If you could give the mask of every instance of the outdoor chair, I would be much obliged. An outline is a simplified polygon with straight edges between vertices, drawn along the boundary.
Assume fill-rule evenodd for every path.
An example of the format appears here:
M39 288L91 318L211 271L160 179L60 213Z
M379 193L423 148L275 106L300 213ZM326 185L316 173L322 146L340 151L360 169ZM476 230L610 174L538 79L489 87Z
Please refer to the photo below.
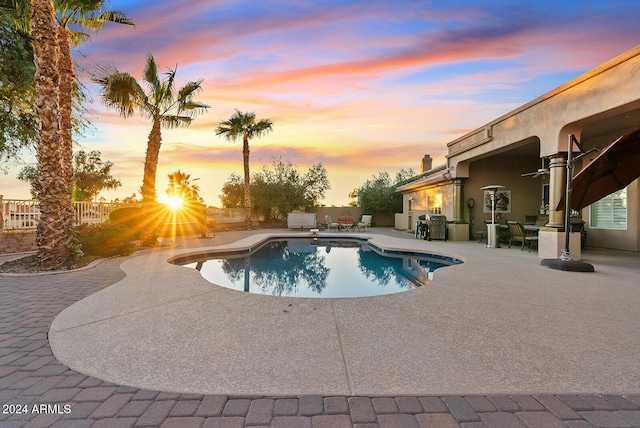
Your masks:
M371 226L372 216L373 215L363 215L360 222L355 226L359 229L360 231L363 227L366 232L367 228Z
M529 242L529 251L531 251L534 245L537 245L538 237L536 236L530 236L526 234L522 224L516 221L507 221L507 226L508 224L510 234L509 239L509 249L513 242L521 242L521 251L523 250L526 243Z
M337 231L339 230L340 224L336 222L333 222L331 217L328 214L325 218L326 225L328 230L334 229Z
M476 232L479 236L479 241L477 242L481 243L483 242L488 243L487 237L488 231L488 225L492 223L491 222L490 220L484 219L483 221L484 225L484 229Z
M339 228L338 230L342 229L346 231L349 231L353 227L355 222L353 217L349 215L344 215L346 216L339 216L337 220L338 226L339 224Z
M524 224L533 225L535 225L537 221L538 217L537 215L525 215L525 220Z
M479 237L479 239L478 243L482 243L483 241L487 242L487 225L490 224L490 221L485 219L486 220L483 220L484 225L484 229L482 230L476 231L476 233Z

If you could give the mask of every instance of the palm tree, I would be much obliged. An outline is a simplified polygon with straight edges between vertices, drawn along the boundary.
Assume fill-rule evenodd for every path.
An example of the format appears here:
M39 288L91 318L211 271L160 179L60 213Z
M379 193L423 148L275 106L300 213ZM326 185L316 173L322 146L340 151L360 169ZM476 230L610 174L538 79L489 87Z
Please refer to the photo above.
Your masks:
M72 137L73 127L72 115L73 107L72 97L75 77L71 52L71 47L77 48L80 43L89 39L89 34L69 29L69 26L80 27L99 32L106 22L111 22L134 26L133 22L128 19L121 11L103 11L105 0L53 0L56 28L56 44L58 52L57 67L59 76L57 97L58 101L59 125L62 138L60 167L69 185L73 187L73 141ZM9 14L18 30L28 34L31 32L31 22L28 18L31 6L29 0L7 0L1 4L4 13Z
M170 197L178 197L188 203L199 203L203 201L199 194L200 189L198 185L191 182L191 175L178 170L168 175L169 181L169 186L166 191L167 195ZM197 178L192 181L199 180Z
M123 117L127 118L137 111L152 121L152 128L149 134L145 159L143 182L141 191L144 204L150 204L156 201L156 193L155 188L158 159L161 146L161 127L171 128L188 126L197 114L206 110L209 106L193 100L194 96L202 90L201 85L203 80L188 83L177 91L174 84L177 67L166 72L164 81L159 79L156 63L152 54L148 52L143 78L147 91L128 73L119 71L113 66L102 67L93 79L100 87L101 95L106 106L113 108Z
M60 120L60 127L62 135L62 163L66 178L72 185L74 180L72 164L73 154L72 131L72 99L73 85L75 78L71 53L71 47L77 48L82 41L87 41L91 37L86 33L70 30L68 26L78 26L98 32L106 22L110 22L127 25L134 26L133 22L128 19L124 13L117 11L103 11L105 0L54 0L57 27L56 34L59 55L58 60L58 70L60 77L58 97Z
M241 137L243 141L244 190L245 220L245 225L247 229L251 229L251 199L250 195L249 144L249 140L255 137L260 137L268 132L272 131L272 123L270 119L263 119L257 122L255 112L247 112L243 113L237 109L229 120L221 121L216 130L216 135L223 135L228 141L233 141Z
M38 120L38 143L37 147L38 173L37 185L40 191L40 205L41 217L38 227L36 239L39 247L38 262L41 267L57 268L69 262L75 241L71 229L74 216L71 200L71 188L61 171L58 151L61 144L61 136L58 130L58 112L57 93L59 76L57 69L57 55L55 33L54 12L51 0L32 0L31 8L32 40L36 70L35 75L36 109Z

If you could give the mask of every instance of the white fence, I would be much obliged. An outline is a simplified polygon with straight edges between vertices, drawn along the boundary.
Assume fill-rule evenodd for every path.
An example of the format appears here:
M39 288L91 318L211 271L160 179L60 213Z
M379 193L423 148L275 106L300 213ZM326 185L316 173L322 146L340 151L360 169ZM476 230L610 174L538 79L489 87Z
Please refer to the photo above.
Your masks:
M39 208L38 202L33 200L5 199L0 195L0 208L2 212L0 219L0 230L35 230L41 214ZM109 213L118 208L132 205L130 204L102 203L98 202L73 202L75 213L75 217L74 224L99 224L107 221Z

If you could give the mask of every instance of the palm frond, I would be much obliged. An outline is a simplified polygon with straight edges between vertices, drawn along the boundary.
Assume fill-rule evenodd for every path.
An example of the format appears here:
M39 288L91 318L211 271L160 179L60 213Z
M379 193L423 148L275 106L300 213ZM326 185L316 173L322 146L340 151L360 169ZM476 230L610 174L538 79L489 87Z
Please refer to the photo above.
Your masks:
M6 17L8 21L13 21L16 30L24 34L29 34L31 30L30 7L30 1L26 0L0 0L0 13Z
M0 8L5 8L16 9L17 7L17 1L15 0L0 0Z
M150 51L147 54L147 58L145 66L143 73L143 79L148 85L150 90L152 90L160 85L160 81L158 76L157 65L153 56Z
M108 11L98 15L97 19L104 22L111 22L119 24L132 26L135 27L135 23L128 18L123 12L119 11Z
M186 100L192 97L196 93L202 91L201 85L203 81L203 78L198 81L194 82L190 82L183 86L178 92L178 99L182 99Z
M168 69L165 73L166 78L165 91L164 98L170 98L172 104L175 91L175 86L174 82L177 71L177 66L173 69Z
M92 77L92 81L99 85L101 95L106 106L113 108L124 117L130 117L134 112L137 107L143 109L147 102L144 92L136 80L129 74L125 72L121 72L113 66L101 66L96 74Z
M212 106L199 102L193 101L188 101L182 105L182 109L180 110L198 110L198 113L202 113Z
M260 137L269 132L272 131L272 123L270 119L263 119L256 123L253 123L247 127L246 133L249 138Z
M192 101L195 94L202 91L201 83L203 82L203 78L198 81L194 82L189 82L178 91L177 101L178 105L178 113L185 111L193 111L193 114L201 113L207 110L210 106L200 102Z
M189 126L193 119L193 118L187 116L173 115L163 115L161 119L163 126L170 129L173 128L185 127Z
M82 43L90 40L90 35L87 33L85 33L77 31L69 31L70 41L70 43L73 48L77 48Z

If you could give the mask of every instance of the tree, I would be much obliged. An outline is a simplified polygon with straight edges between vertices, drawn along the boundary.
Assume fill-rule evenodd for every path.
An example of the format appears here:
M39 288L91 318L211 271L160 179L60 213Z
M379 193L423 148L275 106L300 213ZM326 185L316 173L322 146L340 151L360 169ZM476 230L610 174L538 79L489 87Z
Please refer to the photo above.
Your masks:
M4 169L5 165L11 160L18 158L19 154L23 149L35 146L37 132L36 125L34 76L35 70L31 42L27 36L17 31L11 19L3 13L0 13L0 169Z
M62 142L61 136L58 130L58 108L57 95L59 76L57 68L57 57L53 6L51 0L32 0L31 15L32 30L31 34L34 53L36 108L38 127L38 144L37 148L38 170L37 190L39 194L41 218L38 224L36 239L38 246L38 264L43 268L59 268L70 262L75 246L75 241L72 231L74 213L70 197L71 191L70 184L62 173L58 152Z
M169 181L169 185L166 192L169 197L178 197L188 204L193 203L202 203L202 199L199 194L200 189L198 185L191 182L191 175L178 170L168 175Z
M223 207L228 208L244 208L244 186L241 177L233 173L223 185L221 195L219 195Z
M229 120L221 121L216 130L216 135L223 135L228 141L234 141L241 137L243 141L243 156L244 178L244 191L245 225L247 229L251 229L251 200L250 181L249 158L250 153L249 144L249 140L255 137L260 137L268 132L272 131L272 123L270 119L263 119L257 122L255 112L248 112L242 113L237 108Z
M114 164L110 161L102 161L100 151L94 151L88 152L78 151L74 156L74 183L72 195L72 199L78 201L92 201L103 189L115 189L121 186L120 180L115 179L111 174L111 169Z
M302 174L296 166L289 161L285 162L279 159L274 159L271 167L263 166L262 170L253 174L251 186L252 201L252 212L264 216L266 220L274 220L283 219L286 214L294 210L309 210L315 208L324 196L326 190L330 188L325 168L319 163L311 166L307 172ZM243 191L244 187L239 176L233 173L223 186L221 198L224 207L233 208L243 207Z
M73 131L83 127L85 122L74 117L74 99L82 101L85 97L80 84L76 82L75 78L71 53L71 47L78 47L81 42L89 39L90 35L76 30L82 28L98 31L108 22L130 25L134 25L121 11L103 11L105 0L53 0L54 9L57 56L58 88L57 94L59 121L59 130L63 142L60 148L60 167L63 175L70 187L73 183L73 169L72 165L73 147ZM3 15L9 15L6 11L10 11L15 27L26 34L31 32L31 21L28 17L32 6L28 0L7 0L2 3Z
M60 75L58 98L60 121L60 131L62 135L62 164L68 166L64 173L69 183L73 183L73 170L71 166L71 161L73 148L72 133L73 128L72 117L73 104L72 100L73 86L75 79L73 64L71 53L71 47L78 47L81 42L90 39L89 35L85 33L68 29L72 26L98 31L108 22L134 26L133 22L128 19L121 11L103 11L105 0L54 0L57 21L56 36L59 55L58 60L58 71Z
M402 209L402 195L394 191L397 187L411 180L415 174L412 169L407 170L403 169L397 173L394 181L392 182L391 178L387 172L380 172L367 181L350 195L357 195L358 201L364 212L385 212L389 213L400 212Z
M152 128L148 137L142 188L143 203L148 204L156 202L156 174L159 155L162 140L161 127L169 128L184 127L189 126L197 114L206 110L209 106L193 100L194 96L202 90L202 79L189 83L177 90L174 83L177 67L166 72L164 81L159 78L157 65L152 54L148 53L145 67L143 73L143 81L147 88L147 92L129 73L119 71L113 66L101 67L96 76L92 80L99 85L103 101L107 107L113 108L121 115L126 118L131 116L137 111L152 121Z
M114 189L121 186L121 182L111 175L111 169L114 164L109 161L102 161L100 151L94 151L88 152L80 151L74 154L74 183L72 193L72 199L76 201L92 201L103 189ZM20 171L17 177L19 180L31 183L31 194L33 199L39 199L39 195L37 191L37 169L32 166L25 166Z

